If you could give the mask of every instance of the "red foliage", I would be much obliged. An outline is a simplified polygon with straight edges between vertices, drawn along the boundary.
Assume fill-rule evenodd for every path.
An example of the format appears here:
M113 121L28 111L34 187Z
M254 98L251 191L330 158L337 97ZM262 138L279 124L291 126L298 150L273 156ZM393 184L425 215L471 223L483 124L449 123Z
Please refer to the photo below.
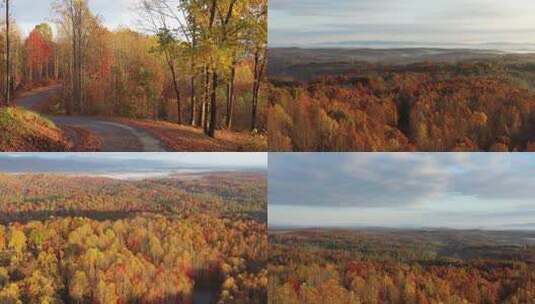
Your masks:
M26 40L25 42L25 46L27 57L27 63L28 67L33 67L44 64L49 60L52 54L52 49L51 47L38 30L34 29Z

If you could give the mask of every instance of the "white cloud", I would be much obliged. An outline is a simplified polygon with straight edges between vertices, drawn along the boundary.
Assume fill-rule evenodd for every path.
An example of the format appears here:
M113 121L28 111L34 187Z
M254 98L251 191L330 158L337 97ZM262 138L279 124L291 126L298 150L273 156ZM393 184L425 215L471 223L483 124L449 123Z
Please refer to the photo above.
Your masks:
M531 154L477 153L319 153L315 154L270 154L269 177L270 225L333 226L390 226L403 227L416 226L466 228L493 228L515 224L535 223L535 173L535 156Z
M275 45L285 45L292 44L311 45L321 43L334 43L344 41L374 40L431 43L448 43L452 44L465 43L509 42L522 43L530 42L535 31L535 2L530 0L501 1L497 0L380 0L339 0L335 1L323 0L272 0L270 4L270 44Z

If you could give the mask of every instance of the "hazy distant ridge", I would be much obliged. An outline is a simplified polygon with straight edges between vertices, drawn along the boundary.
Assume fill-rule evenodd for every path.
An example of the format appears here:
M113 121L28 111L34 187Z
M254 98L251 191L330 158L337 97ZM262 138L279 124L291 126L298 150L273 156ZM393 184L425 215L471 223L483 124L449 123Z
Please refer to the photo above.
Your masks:
M457 49L464 49L492 51L497 51L505 53L535 53L535 43L494 42L480 43L450 43L428 42L406 41L383 41L379 40L357 41L347 40L349 41L327 42L323 42L305 45L294 44L290 45L272 45L271 48L301 48L305 49L328 48L352 48L356 49L360 48L383 49L431 48L434 49L446 49L450 50Z

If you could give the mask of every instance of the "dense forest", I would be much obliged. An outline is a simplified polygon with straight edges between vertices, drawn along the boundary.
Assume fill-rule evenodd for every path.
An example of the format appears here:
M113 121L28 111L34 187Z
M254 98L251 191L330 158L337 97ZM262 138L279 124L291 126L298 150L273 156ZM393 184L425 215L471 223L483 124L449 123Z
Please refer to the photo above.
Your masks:
M373 229L361 230L311 230L294 231L275 230L270 232L269 285L268 289L269 303L334 303L413 303L417 304L440 303L533 303L535 280L535 233L518 231L406 230Z
M267 2L263 0L190 0L186 1L164 0L138 0L131 10L140 20L135 28L108 29L101 18L89 9L89 0L55 0L50 3L54 28L47 22L36 25L27 37L23 36L14 18L9 17L9 36L4 27L0 33L0 75L4 80L0 86L4 96L2 104L14 104L7 95L26 91L31 88L56 83L61 84L61 92L43 106L43 112L59 115L94 115L170 121L180 125L199 128L213 138L218 129L240 131L265 132L264 79L266 60ZM5 46L8 38L10 47Z
M267 291L266 181L264 172L216 172L199 174L183 174L160 179L134 180L119 180L106 178L60 175L0 175L0 181L0 297L0 303L261 303L267 303Z
M269 75L271 83L269 102L269 148L275 151L531 151L535 149L535 95L533 82L535 59L532 55L480 55L482 59L474 59L478 54L458 52L441 56L433 61L417 61L419 55L406 63L397 64L360 61L343 57L337 61L331 58L320 57L314 61L284 59L273 54L273 67ZM355 50L355 55L371 61L366 52ZM407 57L411 56L410 50L400 50L405 52ZM470 59L453 60L464 55ZM424 54L434 53L428 49Z

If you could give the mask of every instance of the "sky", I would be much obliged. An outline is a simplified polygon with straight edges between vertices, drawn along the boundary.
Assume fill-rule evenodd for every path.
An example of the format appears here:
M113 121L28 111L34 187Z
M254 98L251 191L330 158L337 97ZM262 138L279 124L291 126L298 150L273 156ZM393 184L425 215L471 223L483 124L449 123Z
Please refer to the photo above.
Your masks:
M100 172L114 172L118 173L139 172L171 171L185 169L260 169L267 170L267 153L262 153L0 153L0 173L69 172L89 173Z
M104 24L113 29L122 26L136 26L138 18L134 9L139 0L88 0L89 6L92 11L99 16ZM54 14L51 10L51 4L55 1L51 0L14 0L11 5L12 14L22 31L23 35L27 35L32 30L34 26L42 22L48 22L52 23ZM2 13L5 7L2 4Z
M533 43L535 34L535 1L529 0L360 0L270 0L269 43L271 47L290 46L312 47L317 46L373 46L382 45L377 42L396 42L400 47L414 44L461 47L465 44L506 43Z
M383 227L406 228L503 229L535 229L535 154L455 153L299 153L276 153L269 156L269 221L271 227L289 226L302 227Z

